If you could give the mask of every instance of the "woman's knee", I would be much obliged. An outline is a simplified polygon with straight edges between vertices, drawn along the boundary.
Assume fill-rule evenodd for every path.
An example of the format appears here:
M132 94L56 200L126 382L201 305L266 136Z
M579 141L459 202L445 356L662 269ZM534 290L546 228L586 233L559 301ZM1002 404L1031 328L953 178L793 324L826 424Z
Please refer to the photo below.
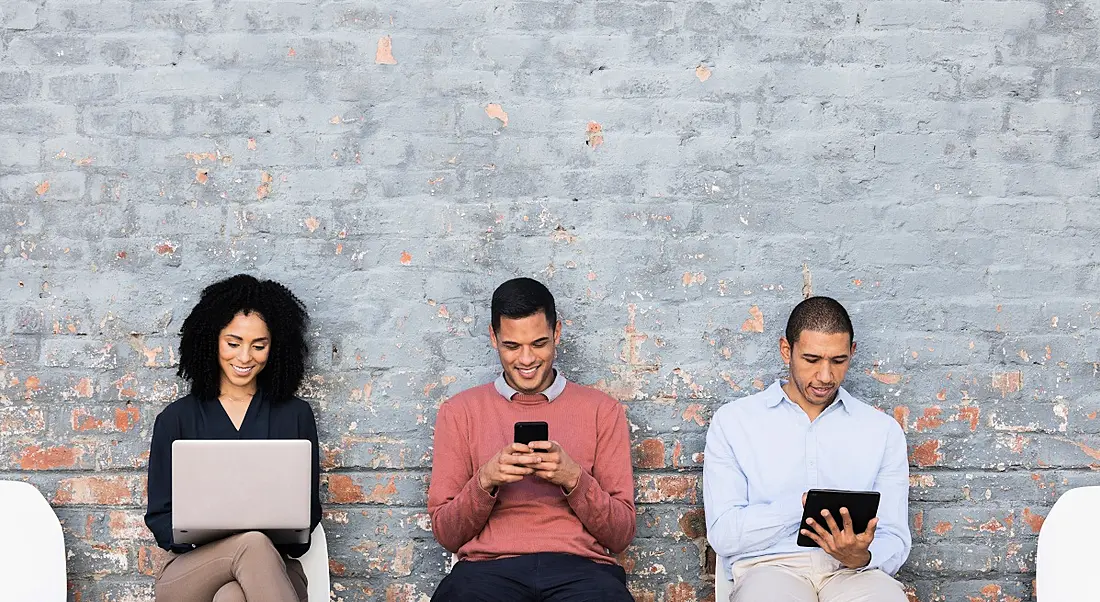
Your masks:
M275 550L274 545L268 536L259 531L250 531L231 536L236 539L239 545L251 548L260 548L264 549L269 548Z
M277 560L281 563L281 556L270 539L264 534L258 531L250 531L233 536L237 545L238 552L237 555L238 559L248 558L252 559L259 558L272 559Z
M212 602L247 602L246 598L242 589L237 581L230 581L221 587L215 594Z

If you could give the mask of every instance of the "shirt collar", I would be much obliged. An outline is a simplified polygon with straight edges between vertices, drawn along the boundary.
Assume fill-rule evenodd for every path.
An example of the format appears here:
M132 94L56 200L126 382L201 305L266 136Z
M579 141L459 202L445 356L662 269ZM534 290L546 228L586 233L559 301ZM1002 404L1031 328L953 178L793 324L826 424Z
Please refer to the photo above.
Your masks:
M559 370L555 370L555 378L551 385L545 390L540 393L547 398L547 402L553 402L564 390L568 381ZM501 396L510 401L518 392L508 384L502 372L493 383L496 390Z
M777 380L763 392L767 395L767 407L774 408L787 399L786 393L782 388L783 380ZM846 413L850 414L851 410L850 403L853 398L843 387L839 387L835 402L829 406L840 404Z

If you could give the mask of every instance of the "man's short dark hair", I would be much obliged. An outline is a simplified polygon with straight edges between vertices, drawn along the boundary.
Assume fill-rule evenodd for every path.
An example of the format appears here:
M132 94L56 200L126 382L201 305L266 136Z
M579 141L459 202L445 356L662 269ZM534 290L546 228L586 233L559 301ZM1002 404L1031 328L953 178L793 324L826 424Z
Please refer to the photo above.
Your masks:
M846 310L840 303L830 297L817 296L806 299L797 305L792 312L787 322L785 334L788 344L793 346L803 331L808 330L828 334L849 333L850 342L854 340L854 333L852 323Z
M510 280L500 285L493 293L491 304L491 320L493 331L498 333L502 318L517 319L528 317L540 312L544 314L552 330L556 326L557 317L554 297L548 289L541 283L533 279L521 277Z

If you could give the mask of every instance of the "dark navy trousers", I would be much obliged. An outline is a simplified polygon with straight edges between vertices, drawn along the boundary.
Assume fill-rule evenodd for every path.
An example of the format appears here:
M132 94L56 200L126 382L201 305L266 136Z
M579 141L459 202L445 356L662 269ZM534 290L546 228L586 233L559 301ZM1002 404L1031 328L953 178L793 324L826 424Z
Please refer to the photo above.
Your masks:
M620 566L599 563L570 554L558 553L538 553L488 561L459 561L443 580L431 599L432 602L635 602L625 585L626 573Z

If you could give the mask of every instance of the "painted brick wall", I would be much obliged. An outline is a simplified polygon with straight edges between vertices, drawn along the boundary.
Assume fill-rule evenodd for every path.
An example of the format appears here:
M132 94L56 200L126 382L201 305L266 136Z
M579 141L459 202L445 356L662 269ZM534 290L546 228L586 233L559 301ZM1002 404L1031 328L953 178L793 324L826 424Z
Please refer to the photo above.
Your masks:
M202 285L240 270L282 280L304 297L313 315L313 363L303 392L320 416L335 597L349 602L426 600L443 573L447 554L432 540L424 506L434 412L445 397L493 376L486 301L496 284L517 274L541 277L557 293L566 325L561 365L574 380L598 385L626 403L634 437L640 533L624 559L640 602L712 600L701 506L700 469L707 423L715 407L763 387L781 372L776 343L787 313L806 291L838 297L853 311L860 347L848 386L904 424L911 448L913 553L902 575L914 601L1002 602L1032 600L1036 532L1059 492L1100 481L1099 260L1100 64L1096 1L967 0L699 1L608 0L324 1L4 0L0 19L0 478L28 479L45 491L65 524L73 601L151 600L151 573L162 558L141 522L147 442L157 410L182 393L174 376L178 327Z

